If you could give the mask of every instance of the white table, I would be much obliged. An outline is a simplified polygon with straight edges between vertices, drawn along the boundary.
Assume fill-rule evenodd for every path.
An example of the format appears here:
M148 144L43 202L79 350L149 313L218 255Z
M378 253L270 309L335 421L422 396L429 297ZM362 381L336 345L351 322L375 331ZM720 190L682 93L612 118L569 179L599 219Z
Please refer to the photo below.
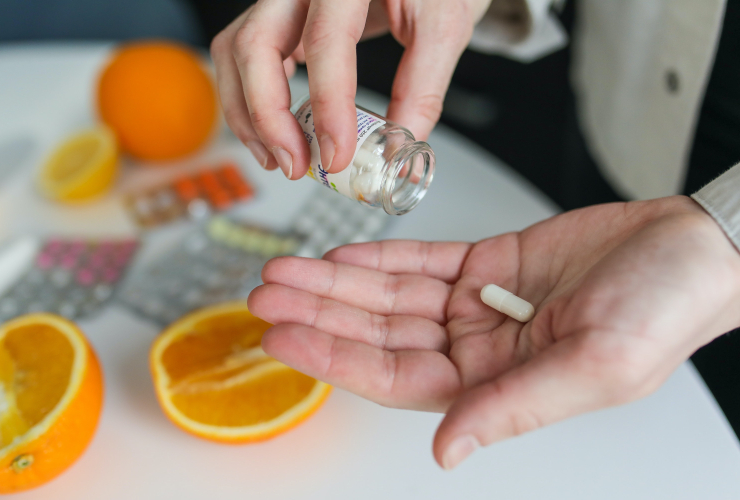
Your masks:
M106 403L98 433L86 454L63 476L39 489L16 496L20 499L233 499L240 498L363 499L393 498L528 499L740 499L740 446L717 406L690 364L682 366L656 394L633 404L582 416L477 452L454 473L440 471L431 457L431 440L440 415L386 409L337 389L320 412L299 428L264 444L233 447L214 444L188 436L169 423L157 406L147 367L147 349L159 329L114 305L95 318L81 323L102 360L106 378ZM108 51L107 45L0 46L0 146L14 139L32 141L37 145L26 157L23 168L0 186L0 237L25 233L126 234L134 231L114 196L90 206L70 208L48 203L35 194L32 181L35 169L54 142L92 122L91 93L96 72ZM398 219L388 232L387 237L473 240L522 227L555 213L543 197L493 157L442 126L429 139L438 157L438 174L428 196L415 211ZM214 146L187 164L196 165L205 158L228 156L241 160L261 195L240 214L258 222L282 228L310 193L312 180L289 183L280 174L261 171L248 152L225 133ZM166 170L143 171L128 167L121 183L149 182L167 174ZM357 100L369 107L383 110L384 100L363 91ZM148 241L143 260L166 238L167 231ZM296 92L305 91L305 81L295 81Z

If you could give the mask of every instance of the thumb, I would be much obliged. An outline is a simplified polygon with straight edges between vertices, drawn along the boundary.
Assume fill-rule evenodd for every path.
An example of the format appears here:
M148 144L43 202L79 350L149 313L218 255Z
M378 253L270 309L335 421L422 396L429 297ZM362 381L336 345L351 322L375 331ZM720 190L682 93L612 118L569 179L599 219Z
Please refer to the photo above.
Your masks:
M639 392L626 379L626 365L611 359L607 351L602 357L594 349L593 342L586 337L568 337L550 347L523 364L492 381L473 388L459 397L451 407L436 433L433 448L435 459L445 469L452 469L479 447L528 432L575 415L628 401ZM605 351L602 345L598 351Z

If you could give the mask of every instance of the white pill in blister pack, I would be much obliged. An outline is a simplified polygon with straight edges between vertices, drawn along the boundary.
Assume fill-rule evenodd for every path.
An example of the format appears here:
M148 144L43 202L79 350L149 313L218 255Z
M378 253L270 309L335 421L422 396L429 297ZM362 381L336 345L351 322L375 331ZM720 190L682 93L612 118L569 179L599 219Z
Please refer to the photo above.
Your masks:
M357 202L334 196L331 191L318 187L314 194L294 220L293 225L293 230L307 237L306 244L295 255L307 257L320 257L329 250L347 243L354 243L371 241L376 238L385 227L391 216L379 211L363 206Z

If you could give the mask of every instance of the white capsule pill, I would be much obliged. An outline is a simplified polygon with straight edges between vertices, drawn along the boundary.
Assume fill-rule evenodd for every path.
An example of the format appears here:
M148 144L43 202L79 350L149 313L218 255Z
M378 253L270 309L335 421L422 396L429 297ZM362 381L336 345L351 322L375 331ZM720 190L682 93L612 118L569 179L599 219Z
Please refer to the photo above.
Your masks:
M530 321L534 315L534 308L531 304L508 291L496 285L490 284L483 287L481 291L481 300L487 305L498 311L524 323Z
M366 198L376 192L380 189L381 177L379 173L370 171L361 173L354 181L354 187L363 194Z

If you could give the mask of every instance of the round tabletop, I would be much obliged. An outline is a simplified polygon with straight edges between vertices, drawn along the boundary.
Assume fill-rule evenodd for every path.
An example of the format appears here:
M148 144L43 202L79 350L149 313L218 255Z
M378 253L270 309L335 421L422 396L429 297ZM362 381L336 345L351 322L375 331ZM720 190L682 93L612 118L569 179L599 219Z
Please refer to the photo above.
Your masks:
M322 498L422 498L613 499L659 497L673 498L740 498L740 445L692 366L684 364L656 394L630 405L589 414L480 450L454 472L443 472L433 461L430 442L441 415L384 408L337 389L324 407L304 425L267 443L228 447L193 438L173 426L158 408L147 366L148 349L161 328L115 303L96 316L80 323L101 358L106 380L106 403L97 435L84 456L62 476L39 489L16 495L24 499L80 499ZM38 196L32 179L45 156L59 140L95 122L92 98L97 73L110 50L111 44L0 45L0 242L19 235L129 235L137 232L121 205L120 192L134 186L155 181L168 169L145 169L126 160L118 187L109 196L90 205L60 206ZM433 240L474 240L524 227L556 213L554 206L513 171L466 139L440 125L428 140L437 154L437 174L427 197L412 213L394 220L382 237ZM263 172L245 148L225 129L204 152L172 166L180 169L225 156L237 161L261 194L237 213L240 218L276 229L284 229L316 187L309 179L289 183L279 172ZM159 249L177 231L165 229L145 237L141 260ZM381 97L360 89L357 103L382 113L388 101ZM294 95L307 91L306 79L299 77L290 82Z

